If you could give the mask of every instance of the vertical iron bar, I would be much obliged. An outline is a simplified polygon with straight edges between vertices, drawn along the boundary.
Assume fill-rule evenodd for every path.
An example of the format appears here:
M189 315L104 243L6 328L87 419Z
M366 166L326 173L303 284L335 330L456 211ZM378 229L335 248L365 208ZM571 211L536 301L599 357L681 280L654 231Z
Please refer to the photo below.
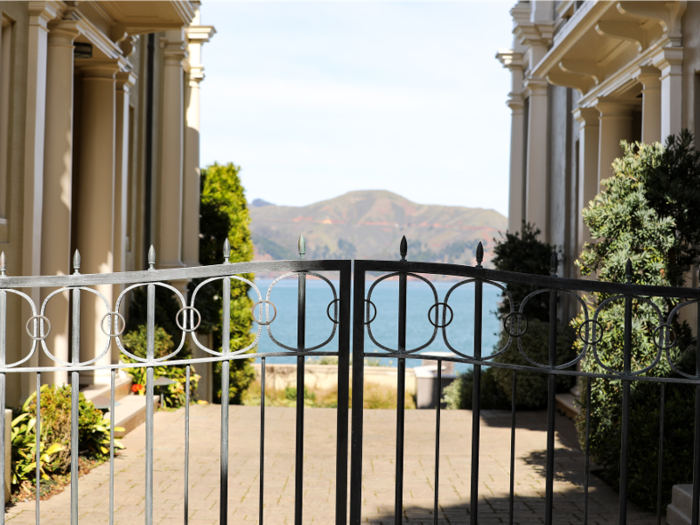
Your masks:
M629 454L628 450L629 434L630 400L630 379L623 379L623 397L621 431L620 485L619 494L619 525L626 525L627 509L628 469ZM625 301L624 324L624 376L629 377L631 370L632 315L632 296L626 296ZM631 262L628 258L626 271L627 275L627 283L631 281L632 273Z
M229 439L229 384L230 362L226 360L222 362L221 383L221 437L220 460L220 525L227 525L228 493L228 451L229 447L228 443ZM231 281L229 277L224 277L223 282L222 347L222 354L227 355L230 351L230 305Z
M662 525L661 516L663 479L662 475L663 471L663 448L664 426L665 389L665 383L661 383L660 404L660 420L659 443L658 453L659 457L658 468L657 506L657 525Z
M115 422L115 394L116 370L112 369L111 371L110 386L110 406L109 410L110 416L110 466L109 489L109 521L110 525L114 525L114 442L115 438L114 434Z
M555 431L556 376L550 373L548 377L547 431L546 460L546 482L545 505L545 525L551 525L553 522L553 497L554 463ZM557 295L555 291L550 291L549 320L549 366L551 371L556 365L557 314L556 310L557 302Z
M352 392L351 463L350 480L350 525L360 525L362 512L362 464L363 442L363 406L364 364L365 316L365 308L369 308L365 301L365 273L359 261L354 261L353 279L354 283L353 295L352 380L353 387Z
M513 525L514 513L514 492L515 470L515 448L516 426L516 398L517 378L517 374L515 370L513 370L512 379L512 397L511 420L511 439L510 462L510 483L509 506L509 525Z
M79 372L73 371L71 374L71 525L77 525L79 519L78 515L79 511L79 490L78 486L79 478ZM80 361L80 337L81 315L81 291L77 288L72 289L72 301L71 362L75 367ZM79 260L78 266L75 270L75 274L79 274Z
M36 512L35 517L36 521L36 525L40 525L40 476L41 464L40 457L41 453L40 448L41 420L40 407L41 399L41 395L40 391L41 387L41 373L36 373L36 418L35 431L36 435L35 442L35 459L36 465L35 474L36 478L35 483L35 506ZM36 321L34 322L35 330L35 338L36 336Z
M589 448L590 438L590 423L591 401L591 377L586 378L586 409L585 432L585 453L584 476L584 518L583 525L588 525L588 520L589 480L590 458Z
M403 507L404 456L405 398L405 381L406 365L405 358L397 358L397 416L396 439L395 507L395 525L401 525L402 521ZM407 275L402 271L399 275L399 301L398 324L398 350L400 354L406 351L407 289Z
M264 465L265 425L265 405L266 401L265 394L265 357L261 357L261 388L260 421L260 456L259 489L259 525L263 525L264 503Z
M436 437L435 460L435 464L434 499L434 517L433 521L434 525L438 525L439 497L439 465L440 443L440 431L441 401L442 365L442 361L438 359L437 362L437 371L436 394L437 403L436 404Z
M700 517L700 416L700 382L695 387L695 403L694 426L694 455L693 478L692 505L691 525L699 525ZM700 337L697 337L696 350L696 378L700 380ZM696 305L696 327L700 328L700 301Z
M296 383L297 387L296 406L296 447L295 470L295 525L302 525L303 507L303 470L304 448L304 403L305 381L305 358L300 354L297 358L297 370ZM305 349L305 339L306 289L306 274L302 272L298 276L298 304L297 327L297 351L302 353Z
M145 482L145 521L146 525L153 525L153 473L154 451L154 370L153 366L147 366L146 389L146 455L145 459L146 463ZM149 284L147 287L147 362L152 363L155 357L154 343L155 331L155 285Z
M473 365L472 425L471 474L470 517L470 525L477 525L478 519L479 475L480 429L481 391L481 365ZM479 361L482 356L482 313L483 291L483 282L476 278L475 283L474 337L474 358ZM480 261L477 268L481 267Z
M5 373L0 373L0 408L2 412L0 415L0 473L5 473L5 452L7 443L5 441L5 433L6 429L5 422L6 396L6 377ZM7 305L6 301L7 295L6 291L0 289L0 368L4 369L6 364L6 319ZM5 513L0 511L0 525L5 525ZM4 496L4 487L3 489L3 498ZM2 253L3 257L4 260L4 253Z
M188 525L189 503L189 440L190 428L189 424L190 420L190 392L191 370L191 366L187 364L186 371L186 388L185 392L186 396L185 403L185 426L184 475L184 525Z
M351 277L350 270L350 263L340 271L340 293L338 355L337 443L336 458L336 525L345 525L347 521L348 455L349 382L350 338Z

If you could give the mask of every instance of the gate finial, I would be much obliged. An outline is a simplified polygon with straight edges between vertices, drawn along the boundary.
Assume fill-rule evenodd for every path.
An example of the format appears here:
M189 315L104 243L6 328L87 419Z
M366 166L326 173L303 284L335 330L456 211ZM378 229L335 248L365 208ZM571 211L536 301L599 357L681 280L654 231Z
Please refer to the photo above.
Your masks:
M0 276L6 276L6 260L4 251L0 253Z
M401 240L400 247L401 262L402 261L406 261L407 249L407 241L405 236L403 236Z
M303 234L299 236L298 245L298 250L300 258L300 259L304 259L304 258L306 251L306 247L305 240Z
M74 253L73 262L74 275L75 274L80 274L81 260L81 256L78 249L76 249Z
M224 242L223 249L224 264L226 264L230 262L231 247L228 238L226 238Z
M556 252L554 251L551 256L550 261L550 274L551 276L555 276L557 275L558 263L558 257Z
M627 260L625 272L626 272L626 276L625 274L627 284L632 282L633 274L633 270L632 263L630 258L627 259Z
M477 268L482 268L482 264L484 256L484 254L483 245L481 241L478 244L476 251L476 256Z
M148 252L148 260L149 270L155 270L155 266L156 256L155 249L153 245L151 245Z

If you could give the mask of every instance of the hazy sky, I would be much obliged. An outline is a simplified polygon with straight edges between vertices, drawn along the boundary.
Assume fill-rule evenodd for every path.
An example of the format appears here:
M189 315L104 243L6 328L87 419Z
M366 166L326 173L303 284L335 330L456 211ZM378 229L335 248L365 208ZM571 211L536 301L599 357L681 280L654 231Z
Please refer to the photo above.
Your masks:
M510 84L510 75L494 57L497 50L512 45L510 10L514 2L455 2L370 2L324 3L308 2L205 2L202 6L202 23L214 25L218 32L203 50L206 79L202 84L201 139L202 164L231 162L240 165L248 199L262 198L279 205L304 205L359 189L389 189L419 203L491 208L507 214L510 112L505 103Z

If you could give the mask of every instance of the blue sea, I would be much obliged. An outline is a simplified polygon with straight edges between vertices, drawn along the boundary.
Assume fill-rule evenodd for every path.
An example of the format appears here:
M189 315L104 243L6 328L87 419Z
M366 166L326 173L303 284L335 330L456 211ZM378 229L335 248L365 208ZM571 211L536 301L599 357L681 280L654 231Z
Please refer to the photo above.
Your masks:
M426 283L409 277L407 287L407 347L411 349L421 346L430 340L434 329L428 319L428 311L435 302L433 292ZM372 301L377 307L376 317L370 326L376 341L386 347L396 349L398 339L398 280L385 280L377 284L372 293ZM474 283L458 286L449 297L449 304L453 311L454 318L446 329L448 341L454 349L473 356L474 300ZM326 282L316 279L307 279L306 346L310 347L323 343L332 335L333 324L327 315L328 306L333 299L332 290ZM273 335L277 341L290 347L296 347L297 279L295 275L275 283L270 298L277 308L277 317L270 326ZM499 325L495 312L500 298L500 289L484 284L483 311L482 355L489 355L497 341ZM382 366L396 366L396 359L381 358L383 351L365 332L365 351L377 358ZM257 350L262 353L286 351L272 342L264 326ZM436 339L421 352L439 352L450 351L443 339L442 330L438 330ZM446 295L457 282L433 281L440 302L444 302ZM255 282L264 299L272 280L258 278ZM324 351L337 351L338 331L324 347ZM268 363L296 363L296 357L269 358ZM407 367L421 366L420 359L408 359ZM454 368L459 372L466 370L470 365L458 363ZM258 301L255 291L251 290L251 299ZM338 282L331 281L338 294ZM442 306L438 322L442 323ZM373 285L371 280L367 285L367 291ZM435 322L434 308L431 317Z

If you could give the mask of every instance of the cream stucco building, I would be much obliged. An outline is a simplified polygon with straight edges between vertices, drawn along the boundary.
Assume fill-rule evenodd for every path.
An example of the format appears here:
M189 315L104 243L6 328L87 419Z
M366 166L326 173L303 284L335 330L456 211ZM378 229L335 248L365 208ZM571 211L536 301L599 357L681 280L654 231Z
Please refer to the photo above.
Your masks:
M519 231L523 219L533 223L543 231L544 240L563 247L564 255L560 275L576 277L574 263L589 235L580 213L601 189L600 181L612 175L611 163L620 153L619 140L664 141L667 136L688 128L697 132L700 122L700 3L681 1L519 1L511 10L514 37L512 49L500 51L496 57L512 72L512 87L508 102L512 112L509 218L509 231Z
M51 275L72 273L72 254L77 248L82 255L81 274L145 269L148 245L156 245L159 268L198 265L199 197L199 92L203 74L200 47L214 35L214 27L200 24L200 3L195 1L46 1L14 2L0 1L2 28L0 35L0 251L5 251L8 275ZM32 316L28 306L18 301L8 305L8 361L15 361L32 347L22 321ZM51 304L48 313L53 329L47 342L57 357L67 360L69 351L68 294ZM82 351L89 353L104 347L106 337L97 327L102 310L86 296L82 308ZM32 391L33 378L8 374L8 405L15 406ZM99 289L113 304L120 290L104 285ZM51 290L27 290L38 305ZM43 376L43 382L67 382L63 372ZM86 372L80 381L101 383L109 379ZM119 357L105 355L102 365ZM49 365L48 357L41 355L39 364Z

